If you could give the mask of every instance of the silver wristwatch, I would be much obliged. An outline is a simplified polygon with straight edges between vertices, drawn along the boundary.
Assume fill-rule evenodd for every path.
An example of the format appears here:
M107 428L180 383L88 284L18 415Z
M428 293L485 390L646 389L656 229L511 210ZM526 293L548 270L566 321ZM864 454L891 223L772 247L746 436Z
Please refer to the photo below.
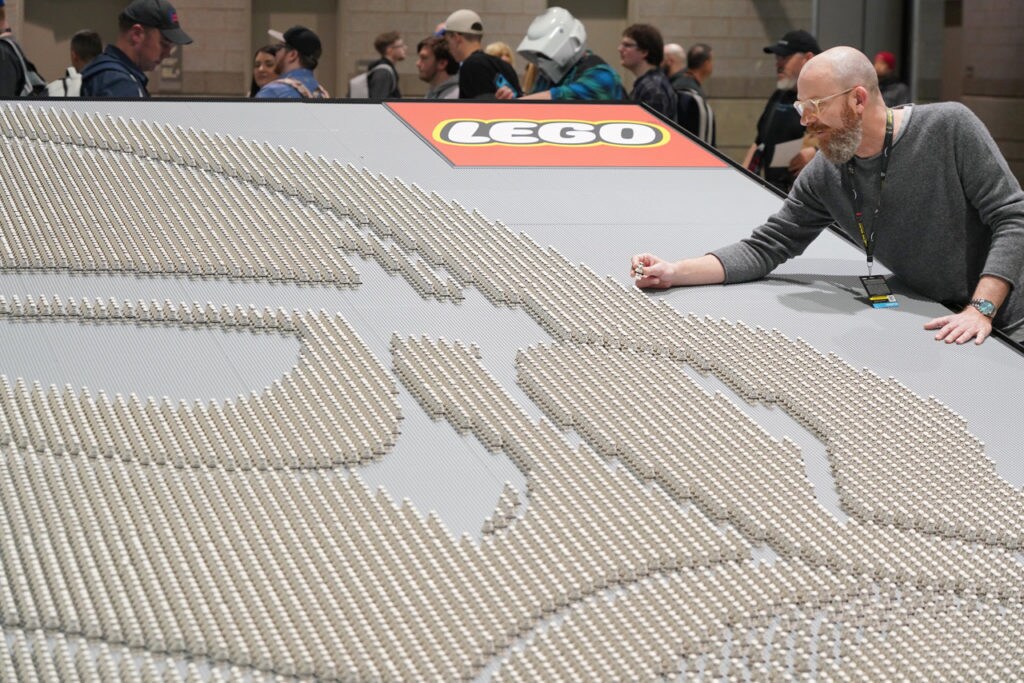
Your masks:
M991 319L995 315L996 307L993 302L986 299L973 299L968 303L983 315Z

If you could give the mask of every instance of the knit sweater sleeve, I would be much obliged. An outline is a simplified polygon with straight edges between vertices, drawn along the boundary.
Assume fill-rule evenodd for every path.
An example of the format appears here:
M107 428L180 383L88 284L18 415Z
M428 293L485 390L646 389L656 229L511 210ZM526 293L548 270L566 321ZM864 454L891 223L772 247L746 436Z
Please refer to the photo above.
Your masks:
M750 237L712 252L721 262L725 271L725 282L732 283L754 280L764 277L782 263L802 253L807 247L833 220L825 205L813 188L817 186L827 186L827 162L817 154L799 176L796 183L779 211L768 218L766 222L754 230Z
M1024 193L985 126L970 110L959 104L949 104L954 113L956 164L966 198L977 211L981 222L991 229L991 243L981 274L996 276L1005 280L1015 287L1019 286L1024 278Z

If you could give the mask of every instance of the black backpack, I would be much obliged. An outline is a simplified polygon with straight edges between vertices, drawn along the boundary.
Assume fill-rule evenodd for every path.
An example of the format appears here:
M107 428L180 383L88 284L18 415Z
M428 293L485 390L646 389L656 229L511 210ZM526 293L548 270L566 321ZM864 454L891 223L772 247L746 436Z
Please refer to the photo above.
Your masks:
M713 115L704 98L698 91L686 87L686 89L676 89L677 101L676 121L682 127L711 146L715 146L715 123Z
M20 97L45 97L47 93L47 85L45 80L41 77L33 63L26 58L21 48L10 34L0 36L0 40L7 44L17 59L22 73L21 89L15 94Z

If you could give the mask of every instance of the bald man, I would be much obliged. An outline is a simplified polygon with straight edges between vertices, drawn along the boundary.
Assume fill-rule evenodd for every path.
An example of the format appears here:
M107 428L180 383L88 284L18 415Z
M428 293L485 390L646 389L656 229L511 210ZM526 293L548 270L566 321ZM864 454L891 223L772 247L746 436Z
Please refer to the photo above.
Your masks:
M812 58L799 74L797 106L803 125L820 139L820 151L800 175L781 209L753 232L750 238L699 257L670 263L648 253L632 256L631 271L639 288L751 281L765 276L783 262L802 253L823 229L835 221L841 231L866 251L866 274L876 256L908 287L957 311L926 322L925 329L936 330L935 339L949 343L984 342L995 325L1017 343L1024 343L1024 295L1020 294L1024 269L1024 193L984 125L964 106L955 102L888 108L880 95L876 71L867 56L850 47L836 47Z
M677 122L685 129L711 146L715 146L715 124L713 112L707 101L703 86L713 71L712 47L702 43L694 44L686 53L679 44L671 43L665 45L663 67L677 95Z

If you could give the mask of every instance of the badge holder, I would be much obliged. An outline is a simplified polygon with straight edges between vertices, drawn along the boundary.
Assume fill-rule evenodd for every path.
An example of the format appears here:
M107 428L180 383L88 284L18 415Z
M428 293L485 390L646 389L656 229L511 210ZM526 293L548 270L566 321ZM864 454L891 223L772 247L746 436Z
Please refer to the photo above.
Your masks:
M875 308L889 308L898 307L898 302L892 293L883 275L873 275L871 276L861 276L860 278L870 304Z

